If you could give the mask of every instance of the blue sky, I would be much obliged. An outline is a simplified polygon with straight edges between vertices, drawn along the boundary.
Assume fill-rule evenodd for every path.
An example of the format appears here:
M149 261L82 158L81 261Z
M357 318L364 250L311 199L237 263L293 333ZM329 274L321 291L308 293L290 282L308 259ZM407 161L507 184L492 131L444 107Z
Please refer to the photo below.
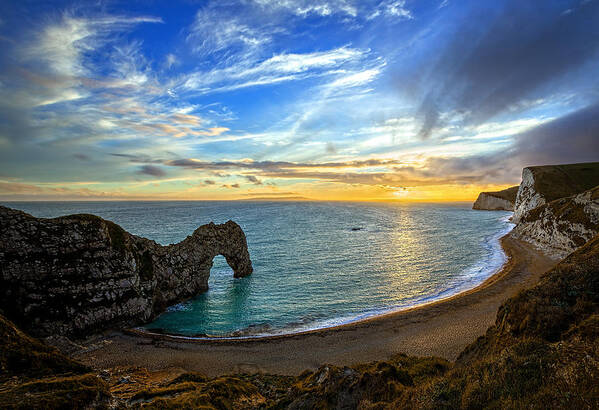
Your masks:
M226 0L222 1L118 2L3 2L0 11L0 199L237 199L259 197L302 197L316 199L415 200L471 199L480 189L492 189L518 183L522 166L598 160L599 68L599 2L595 0L503 1L410 0L388 1Z

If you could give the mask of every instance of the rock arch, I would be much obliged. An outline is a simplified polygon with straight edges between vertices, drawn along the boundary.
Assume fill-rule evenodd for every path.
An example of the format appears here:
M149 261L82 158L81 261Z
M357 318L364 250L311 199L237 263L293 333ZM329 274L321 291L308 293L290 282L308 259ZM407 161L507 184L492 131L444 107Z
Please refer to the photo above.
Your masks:
M74 215L50 219L37 218L20 211L0 206L0 308L9 318L34 335L41 336L56 334L78 337L112 328L138 325L152 320L169 306L193 297L208 288L208 279L213 258L219 254L223 255L237 277L249 276L253 271L245 235L241 227L232 221L217 225L213 223L201 226L180 243L162 246L151 240L130 234L116 224L93 215Z
M247 246L247 241L244 233L240 226L229 219L226 223L218 225L211 223L201 226L195 230L193 234L184 241L179 246L183 246L188 245L187 240L190 244L194 251L199 253L206 252L211 263L215 256L222 255L225 259L233 271L236 278L248 276L253 272L253 270Z

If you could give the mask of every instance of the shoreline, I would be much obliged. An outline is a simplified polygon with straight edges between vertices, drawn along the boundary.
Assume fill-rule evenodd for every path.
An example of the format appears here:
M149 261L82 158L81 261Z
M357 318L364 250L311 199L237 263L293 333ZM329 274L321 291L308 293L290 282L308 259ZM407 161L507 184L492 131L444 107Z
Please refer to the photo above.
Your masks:
M466 292L474 290L501 271L510 259L502 243L502 239L510 234L514 226L510 221L510 217L505 217L504 221L507 227L490 238L491 248L495 248L487 258L486 265L491 265L484 269L485 274L483 278L478 280L471 284L472 280L467 280L463 283L442 291L436 295L425 297L415 303L375 310L365 311L330 325L308 327L268 334L261 333L236 336L186 335L173 332L163 332L158 329L147 328L142 326L131 328L122 329L123 333L141 337L160 338L176 341L189 342L234 342L268 340L275 338L281 338L311 333L317 331L337 328L348 325L356 324L371 319L375 319L386 315L399 313L426 306L435 303L445 301ZM502 263L495 265L492 261L498 252Z
M336 329L361 323L373 319L375 320L384 316L398 314L449 300L467 292L473 291L482 286L490 279L502 271L509 260L509 257L502 243L503 238L509 235L513 227L509 227L509 229L501 231L499 235L494 235L492 240L497 242L497 246L502 257L501 265L492 270L490 274L477 284L471 287L461 285L457 286L453 289L448 289L438 293L445 296L430 297L430 299L424 298L421 302L408 306L383 309L376 311L365 312L337 324L294 331L269 334L260 334L241 336L193 336L181 334L155 331L141 327L122 329L123 333L135 336L192 343L229 342L233 343L246 341L251 342L267 341L300 335L311 334L315 332L324 331L331 329Z
M184 371L197 371L212 376L234 373L268 373L296 375L307 369L314 369L325 362L341 366L376 360L384 360L397 353L420 356L437 356L453 361L464 348L485 333L486 329L494 323L497 310L503 301L521 289L536 283L541 275L558 262L541 253L529 244L515 239L508 234L499 240L507 258L502 268L476 287L443 299L407 309L387 313L345 324L289 334L237 339L197 339L129 330L114 333L83 343L84 350L74 355L77 360L99 369L127 366L139 366L151 370L180 369Z

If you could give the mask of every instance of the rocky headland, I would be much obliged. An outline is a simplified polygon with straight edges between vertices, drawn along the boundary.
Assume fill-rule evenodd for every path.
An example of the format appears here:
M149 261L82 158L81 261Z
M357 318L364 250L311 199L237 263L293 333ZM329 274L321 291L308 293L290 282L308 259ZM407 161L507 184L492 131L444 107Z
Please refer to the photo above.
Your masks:
M563 258L599 233L599 163L571 164L527 167L522 170L522 181L519 187L514 187L494 193L481 192L472 209L500 210L509 208L500 206L513 197L513 211L512 222L516 224L511 236L529 243L556 259Z
M513 211L519 186L514 186L501 191L487 192L481 192L473 205L473 209L478 210L498 210Z
M221 225L209 224L201 226L183 241L174 245L162 246L153 241L130 234L116 224L93 215L74 215L51 219L36 218L23 212L0 206L0 310L20 327L36 337L63 336L79 338L106 330L138 325L150 321L170 306L190 298L208 289L208 280L213 259L217 255L223 255L237 278L253 273L245 235L240 226L231 221Z

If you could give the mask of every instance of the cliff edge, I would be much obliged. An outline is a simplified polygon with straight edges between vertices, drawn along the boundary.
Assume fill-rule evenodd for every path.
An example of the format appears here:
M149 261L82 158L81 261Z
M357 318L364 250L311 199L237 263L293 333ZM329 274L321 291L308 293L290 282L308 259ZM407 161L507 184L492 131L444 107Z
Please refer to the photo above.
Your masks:
M237 277L247 276L253 271L244 231L233 220L217 226L213 223L201 226L183 241L174 245L162 246L153 241L130 234L116 224L93 215L74 215L50 219L37 218L20 211L0 206L0 310L20 327L35 336L61 335L71 337L82 337L108 329L142 324L152 320L169 306L190 298L208 289L208 280L214 256L223 255Z
M472 208L478 210L500 210L513 211L519 186L514 186L501 191L487 192L480 193Z
M599 184L599 162L589 163L537 166L523 168L522 181L517 194L512 221L516 224L529 211L537 207L558 199L576 195L593 188Z
M512 236L533 244L544 252L557 258L563 258L599 233L599 186L580 194L552 201L528 211L521 217L518 224L511 232Z

